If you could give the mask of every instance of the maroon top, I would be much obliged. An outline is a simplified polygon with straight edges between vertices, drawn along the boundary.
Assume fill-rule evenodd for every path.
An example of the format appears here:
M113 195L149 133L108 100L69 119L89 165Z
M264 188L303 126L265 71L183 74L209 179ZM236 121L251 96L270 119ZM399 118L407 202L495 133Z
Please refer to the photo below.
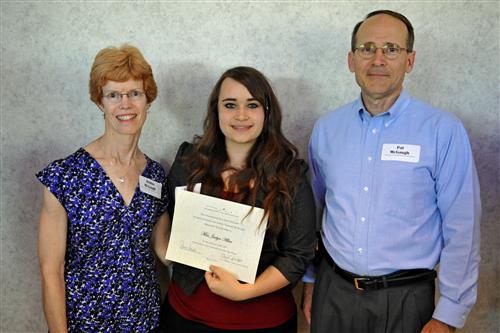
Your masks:
M260 297L244 301L233 301L217 295L211 292L204 280L197 288L191 296L184 294L178 285L174 281L169 285L168 300L174 310L180 315L186 319L202 323L208 326L221 329L233 330L248 329L257 329L268 328L278 326L289 320L296 312L296 307L290 287L286 287Z

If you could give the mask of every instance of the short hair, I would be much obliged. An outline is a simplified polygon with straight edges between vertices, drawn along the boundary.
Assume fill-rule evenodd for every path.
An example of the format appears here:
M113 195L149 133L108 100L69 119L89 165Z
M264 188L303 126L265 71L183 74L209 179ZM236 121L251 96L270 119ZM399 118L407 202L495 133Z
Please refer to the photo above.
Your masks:
M157 86L153 76L151 67L137 47L125 44L119 47L108 47L99 51L96 56L90 72L89 89L90 99L97 105L101 104L103 95L102 88L108 80L120 82L124 82L130 79L139 80L143 80L144 88L148 103L153 102L157 96Z
M407 29L408 35L406 42L406 48L408 52L413 52L414 36L414 30L412 25L408 19L403 15L397 12L389 10L378 10L370 13L361 21L356 24L353 30L351 38L351 51L355 53L356 43L357 43L356 39L356 35L361 25L369 18L374 16L383 14L388 15L397 19L404 23Z

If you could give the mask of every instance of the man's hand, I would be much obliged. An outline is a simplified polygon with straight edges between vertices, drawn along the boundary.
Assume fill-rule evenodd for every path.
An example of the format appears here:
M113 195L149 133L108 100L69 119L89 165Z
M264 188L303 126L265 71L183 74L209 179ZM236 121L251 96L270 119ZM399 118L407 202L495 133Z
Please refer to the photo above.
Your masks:
M309 325L310 325L311 321L311 312L312 300L314 285L314 283L305 283L303 284L302 305L302 309L304 313L306 319Z
M422 333L451 333L455 332L455 327L453 327L436 319L433 318L424 326L421 332Z

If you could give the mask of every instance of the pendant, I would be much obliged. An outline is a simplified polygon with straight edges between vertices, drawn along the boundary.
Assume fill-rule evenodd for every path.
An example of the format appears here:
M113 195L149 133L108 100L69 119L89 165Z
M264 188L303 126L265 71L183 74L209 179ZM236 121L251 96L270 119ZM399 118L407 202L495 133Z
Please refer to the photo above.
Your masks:
M119 182L122 184L125 182L125 177L118 177Z

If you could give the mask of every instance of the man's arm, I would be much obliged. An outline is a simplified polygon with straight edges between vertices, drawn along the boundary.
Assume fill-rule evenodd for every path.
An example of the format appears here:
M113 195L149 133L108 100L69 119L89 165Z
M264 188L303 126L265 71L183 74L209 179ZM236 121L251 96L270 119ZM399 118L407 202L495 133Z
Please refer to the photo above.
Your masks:
M312 299L314 287L314 283L307 282L303 282L303 290L301 306L306 319L308 324L310 325L311 321L311 315Z
M432 318L423 328L421 332L422 333L451 333L455 332L455 327L451 326L436 319Z
M477 293L477 284L480 256L479 252L480 242L480 231L479 226L481 210L478 179L470 146L466 132L461 123L454 124L440 130L440 136L445 139L439 143L438 162L436 173L436 183L437 203L442 220L441 228L442 230L443 246L440 259L439 280L440 297L433 315L433 318L454 327L463 327L466 319L476 301Z
M38 253L41 271L42 294L43 300L43 307L48 327L50 332L67 332L66 306L65 295L64 264L66 248L67 226L67 215L65 210L53 194L48 190L44 188L43 203L39 223L38 248Z
M323 211L325 204L325 200L326 186L316 159L317 154L316 149L318 146L318 137L319 131L316 124L312 132L308 148L308 155L311 177L311 183L316 205L316 230L318 234L321 229ZM311 316L312 300L316 268L312 262L306 272L303 278L303 290L301 306L307 321L309 325L311 321Z

